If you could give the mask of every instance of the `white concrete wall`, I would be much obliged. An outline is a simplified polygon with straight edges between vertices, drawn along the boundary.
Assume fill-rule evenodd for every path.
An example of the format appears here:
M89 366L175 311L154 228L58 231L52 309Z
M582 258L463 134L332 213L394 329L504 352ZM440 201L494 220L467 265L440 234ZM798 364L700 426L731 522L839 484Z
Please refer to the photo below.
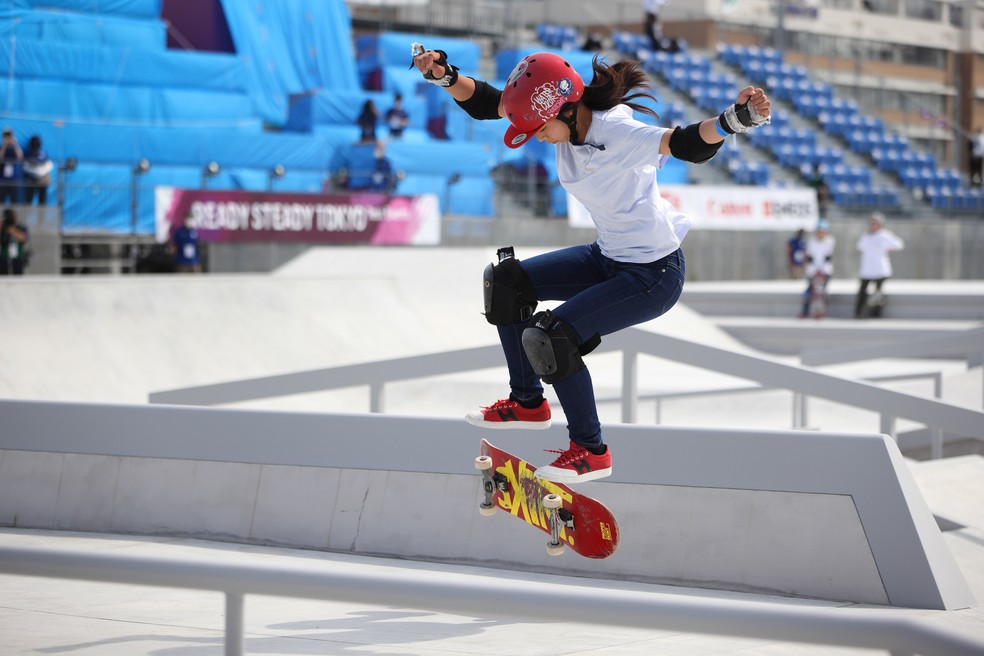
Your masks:
M596 493L617 512L623 539L618 552L607 561L586 560L570 552L557 559L545 555L546 535L501 512L487 519L477 513L480 497L478 476L66 454L0 451L0 525L28 528L191 536L365 554L494 565L613 578L885 604L889 601L850 496L629 484L595 486Z

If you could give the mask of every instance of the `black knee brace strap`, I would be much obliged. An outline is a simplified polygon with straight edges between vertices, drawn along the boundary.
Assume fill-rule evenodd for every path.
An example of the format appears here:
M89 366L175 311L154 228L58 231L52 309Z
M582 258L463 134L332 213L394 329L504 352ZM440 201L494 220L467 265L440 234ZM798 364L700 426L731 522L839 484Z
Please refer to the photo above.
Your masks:
M600 337L596 335L582 343L572 328L548 310L534 315L528 328L522 333L522 342L527 355L534 370L544 383L553 384L585 368L582 356L595 348L600 342Z
M537 305L537 301L534 287L528 275L514 256L512 247L498 249L499 263L495 265L489 263L483 274L483 286L486 321L494 325L506 325L522 321L527 321L532 317Z
M698 164L703 163L711 159L723 145L724 141L714 144L708 144L699 133L700 123L695 123L684 128L676 127L670 137L669 146L672 155L678 159Z

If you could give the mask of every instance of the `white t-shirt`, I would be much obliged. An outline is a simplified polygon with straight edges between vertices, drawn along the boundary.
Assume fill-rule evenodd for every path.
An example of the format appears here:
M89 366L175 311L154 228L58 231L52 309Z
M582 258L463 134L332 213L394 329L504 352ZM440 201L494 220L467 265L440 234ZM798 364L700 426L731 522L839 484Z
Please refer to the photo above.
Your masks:
M892 232L884 229L873 232L866 232L858 239L857 248L860 253L859 279L868 280L876 280L889 277L893 274L888 252L895 250L901 250L904 246L904 242Z
M659 154L660 141L667 129L645 124L633 118L631 107L620 105L608 110L594 112L585 139L585 145L576 146L566 143L556 144L556 158L559 181L588 211L598 231L598 243L603 254L610 259L623 262L646 263L658 260L676 251L692 225L690 218L679 212L660 195L655 174L669 156Z
M806 243L805 253L807 258L806 275L810 279L818 270L822 270L827 276L831 276L833 272L833 267L832 258L835 247L835 239L832 234L827 233L822 239L814 235L809 238Z

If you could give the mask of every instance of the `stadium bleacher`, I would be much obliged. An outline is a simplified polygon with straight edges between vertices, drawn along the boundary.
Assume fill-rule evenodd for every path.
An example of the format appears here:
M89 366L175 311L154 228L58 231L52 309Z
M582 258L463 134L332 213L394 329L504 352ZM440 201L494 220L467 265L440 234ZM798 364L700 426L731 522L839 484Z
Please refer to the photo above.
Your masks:
M529 144L521 153L504 148L501 124L473 121L457 110L446 94L407 68L411 40L444 49L463 70L479 71L479 45L469 40L408 33L386 33L353 38L348 10L342 0L316 3L285 2L253 6L222 0L237 54L168 50L166 22L161 18L161 0L10 0L0 12L0 35L17 46L0 50L0 94L5 99L2 118L22 142L38 134L56 165L77 157L76 170L55 178L64 185L64 229L153 233L153 186L197 187L203 184L202 167L213 161L221 164L220 174L208 180L209 188L267 189L271 167L282 164L288 174L277 182L277 191L320 192L333 172L352 168L351 149L359 137L354 118L365 100L373 99L382 116L399 93L412 121L403 138L387 145L387 156L403 174L399 193L434 193L451 212L492 216L495 185L490 172L500 165L541 166L549 173L552 212L566 214L566 195L557 187L552 154ZM640 59L646 68L705 111L716 111L730 100L742 77L761 83L816 126L816 131L793 128L777 114L770 129L751 133L748 142L804 181L818 165L830 186L835 203L850 206L898 206L897 190L873 182L869 168L846 165L846 151L860 155L935 208L978 212L984 205L980 190L967 188L958 171L940 167L933 157L912 149L907 140L891 133L879 118L864 116L852 101L839 99L829 85L812 80L806 68L784 64L782 54L774 49L721 45L716 58L734 71L722 74L709 58L688 50L683 41L678 52L654 51L640 34L616 31L612 39L615 50ZM582 36L571 26L542 24L535 31L545 48L566 57L585 79L590 79L593 53L577 49ZM781 184L761 162L749 161L726 148L717 160L738 184ZM661 119L638 118L668 126L687 122L686 107L662 101L654 106ZM528 48L498 51L495 61L498 87ZM144 158L152 164L138 185L136 227L129 191L136 162ZM660 178L687 182L687 168L671 163ZM819 145L817 130L840 141L837 147Z
M324 88L352 98L363 93L351 53L351 22L342 0L307 5L293 2L246 7L236 2L226 14L238 54L167 50L165 22L161 19L161 0L116 0L112 3L81 0L11 0L0 12L0 35L17 47L0 49L0 94L4 98L3 119L23 144L36 133L56 166L76 157L79 165L70 173L55 176L64 186L64 230L154 233L154 186L198 187L203 184L202 167L213 161L220 164L220 173L208 180L209 188L263 190L270 184L269 170L279 163L288 174L277 182L277 191L321 192L327 175L337 167L355 137L354 128L333 130L313 125L323 107ZM148 159L151 169L141 175L136 202L140 214L134 227L130 194L136 162ZM409 97L415 131L423 132L423 103ZM307 129L299 130L289 120L300 121L305 105L309 111ZM306 98L297 111L292 114L291 99ZM404 68L408 41L402 42ZM338 121L348 121L347 114L338 113Z

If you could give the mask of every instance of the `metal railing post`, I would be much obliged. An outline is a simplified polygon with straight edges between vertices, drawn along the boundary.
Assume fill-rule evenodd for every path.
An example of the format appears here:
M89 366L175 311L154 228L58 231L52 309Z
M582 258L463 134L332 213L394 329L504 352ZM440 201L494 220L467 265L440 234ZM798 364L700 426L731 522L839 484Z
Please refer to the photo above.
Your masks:
M895 424L896 424L896 417L887 413L880 413L880 426L879 431L884 434L888 435L894 439L897 439Z
M244 594L240 593L227 591L225 595L225 656L243 656L244 652Z
M808 405L807 407L808 396L797 392L793 394L793 408L792 412L793 416L792 429L802 429L806 428L808 421L807 415L808 413Z
M637 373L638 363L638 351L627 348L623 350L622 408L622 423L635 423L637 419L638 401L638 377Z
M943 450L944 438L942 429L936 428L932 428L930 432L931 436L931 459L935 460L943 458Z
M370 413L383 413L384 395L385 382L375 382L370 384Z

